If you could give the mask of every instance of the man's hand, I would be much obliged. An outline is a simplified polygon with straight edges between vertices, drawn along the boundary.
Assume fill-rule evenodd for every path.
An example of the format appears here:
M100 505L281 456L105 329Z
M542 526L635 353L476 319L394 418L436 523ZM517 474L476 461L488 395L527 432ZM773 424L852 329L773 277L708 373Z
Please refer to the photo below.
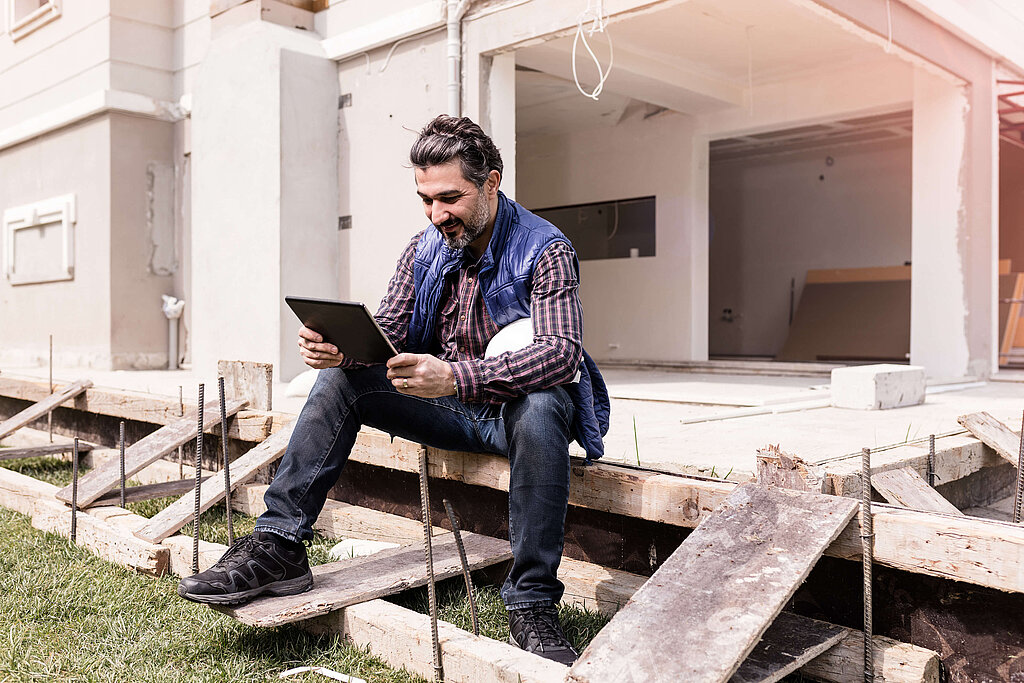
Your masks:
M335 367L342 362L344 357L334 345L327 343L323 343L323 337L318 333L303 326L299 331L298 345L303 359L306 364L315 369L321 369Z
M456 394L453 371L448 363L428 354L401 353L387 361L388 371L387 375L399 393L425 398L434 398Z

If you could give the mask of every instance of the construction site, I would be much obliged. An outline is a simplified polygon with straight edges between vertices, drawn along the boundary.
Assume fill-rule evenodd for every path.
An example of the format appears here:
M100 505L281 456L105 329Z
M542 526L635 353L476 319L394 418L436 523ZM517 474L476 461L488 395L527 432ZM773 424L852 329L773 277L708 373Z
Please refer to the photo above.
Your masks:
M520 683L858 681L913 683L1024 681L1024 25L1024 4L1016 0L212 0L4 0L0 48L0 509L0 631L10 633L0 680L237 680L448 681ZM558 612L579 657L568 666L518 647L497 592L514 566L510 461L507 455L438 448L363 426L313 528L310 590L209 607L179 599L178 581L210 570L268 509L267 497L318 375L295 346L300 323L285 296L363 302L372 313L385 298L403 245L427 227L408 148L438 114L470 117L501 150L500 192L563 232L576 255L585 346L606 382L611 414L601 457L571 441Z

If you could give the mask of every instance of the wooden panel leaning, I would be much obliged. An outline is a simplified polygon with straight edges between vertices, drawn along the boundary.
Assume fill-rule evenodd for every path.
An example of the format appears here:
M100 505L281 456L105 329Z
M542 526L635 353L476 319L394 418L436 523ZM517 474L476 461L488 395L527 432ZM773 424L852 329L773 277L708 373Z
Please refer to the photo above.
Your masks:
M871 480L872 487L889 502L911 509L963 516L963 513L934 489L910 466L895 469L872 473Z
M159 429L126 449L125 458L125 476L130 477L151 463L171 452L195 437L197 426L197 411L188 411L185 416ZM119 462L115 459L102 464L82 477L79 483L78 500L81 507L87 507L120 483ZM211 427L221 421L218 401L210 401L205 405L204 424ZM231 417L245 405L245 401L229 400L226 403L226 414ZM57 492L57 498L67 503L71 503L71 484Z
M294 427L294 421L236 460L232 461L230 469L232 491L255 476L259 470L282 456L286 449ZM190 521L194 513L194 494L189 492L151 518L147 524L135 532L138 537L151 542L160 542L173 534ZM205 511L222 500L225 496L223 476L214 476L203 482L200 488L200 511Z
M617 680L621 681L719 683L729 680L820 557L856 514L857 500L748 484L739 486L713 514L703 521L589 645L570 671L569 680L578 683Z
M981 441L990 447L1000 456L1016 467L1018 463L1020 444L1020 437L1007 426L986 412L966 414L957 418L959 423Z
M3 448L0 452L0 460L6 460L19 459L66 453L71 453L74 446L70 443L61 443L59 444L51 444L18 448ZM79 442L79 453L84 454L97 448L94 444Z
M840 642L848 634L849 629L836 625L786 612L781 612L757 644L730 679L728 683L775 683Z
M422 546L416 545L384 550L367 557L352 559L313 567L314 585L310 591L298 595L259 598L247 604L235 606L211 606L251 626L271 627L312 618L355 604L394 594L426 584L427 578ZM474 570L506 561L512 557L507 541L469 533L462 533L470 570ZM438 581L461 574L461 565L453 535L449 533L434 538L433 555L435 576Z
M90 380L78 380L19 412L0 424L0 438L7 436L17 430L44 416L65 402L74 398L93 385Z

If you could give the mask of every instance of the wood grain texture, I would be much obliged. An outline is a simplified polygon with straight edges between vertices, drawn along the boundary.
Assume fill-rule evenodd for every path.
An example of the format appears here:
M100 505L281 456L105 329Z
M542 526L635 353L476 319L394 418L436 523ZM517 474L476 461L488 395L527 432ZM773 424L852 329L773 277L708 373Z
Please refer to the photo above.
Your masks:
M217 610L229 615L248 625L270 627L307 619L355 604L394 594L426 584L427 578L422 546L407 546L380 551L374 555L313 567L314 585L311 591L298 595L260 598L241 606L214 606ZM470 568L474 570L509 560L511 556L508 542L465 532L462 536ZM434 538L433 551L435 578L439 581L462 573L453 533L448 533Z
M908 467L901 468L872 473L871 478L872 487L889 502L911 509L963 516L962 512L930 486L916 471Z
M874 678L875 683L940 683L940 659L936 652L920 647L881 636L873 636L872 641L873 648ZM825 653L812 660L801 669L802 673L812 679L842 683L863 683L865 678L863 672L863 631L851 630L843 639Z
M847 628L786 612L781 612L730 679L730 683L775 683L829 649L843 639L850 632Z
M728 681L827 547L849 523L858 508L856 500L749 484L738 487L679 547L590 644L570 671L569 680L580 683L615 680L658 682L688 681L692 683Z
M248 361L232 361L220 360L218 364L218 374L225 378L225 392L226 396L247 401L250 408L263 411L272 411L273 364Z
M285 452L295 424L291 423L245 454L231 463L230 470L232 491L255 476L259 470L281 457ZM195 493L186 493L181 498L165 508L152 518L146 526L135 533L138 537L151 542L158 542L172 535L188 522L194 514ZM223 473L202 483L200 489L200 510L205 511L225 498Z
M339 501L328 499L312 527L330 539L350 538L390 542L402 545L423 542L423 527L420 521ZM239 488L238 495L232 497L232 508L247 515L257 517L267 510L263 499L268 485L251 484ZM434 526L433 535L446 534L446 529Z
M28 458L67 453L73 453L73 444L61 443L18 448L6 448L0 449L0 461L7 460ZM92 443L79 442L79 453L84 454L96 448Z
M197 428L197 413L186 413L185 417L176 420L128 447L125 453L125 476L130 477L148 465L176 449L196 436ZM78 499L80 507L87 507L120 483L120 466L118 460L112 460L98 466L79 480ZM207 402L204 415L204 426L219 423L220 413L218 401ZM236 413L245 405L244 401L228 400L226 404L226 414L230 417ZM57 499L67 503L71 503L72 487L68 485L57 493Z
M195 486L194 477L185 479L126 487L125 492L125 502L128 503L154 499L183 494L187 491L193 491ZM93 502L93 506L120 506L120 486ZM202 482L208 481L209 477L202 477Z
M805 491L823 493L825 486L825 471L823 467L806 462L798 456L783 452L778 445L770 445L757 451L756 458L756 479L760 484Z
M92 387L79 395L67 406L76 410L130 420L135 420L158 425L165 425L181 419L178 397L165 396L124 390ZM236 415L235 419L229 422L228 437L258 443L295 417L285 413L245 410ZM46 381L0 376L0 396L36 402L45 399L49 394ZM219 434L219 427L207 424L206 431L213 434ZM195 406L186 402L184 410L195 410Z
M966 414L957 418L959 423L981 441L990 447L1001 457L1008 461L1016 467L1018 463L1020 448L1020 436L1004 424L986 412Z
M93 385L90 380L78 380L45 397L6 420L0 423L0 440L17 430L44 416L65 402L74 398Z

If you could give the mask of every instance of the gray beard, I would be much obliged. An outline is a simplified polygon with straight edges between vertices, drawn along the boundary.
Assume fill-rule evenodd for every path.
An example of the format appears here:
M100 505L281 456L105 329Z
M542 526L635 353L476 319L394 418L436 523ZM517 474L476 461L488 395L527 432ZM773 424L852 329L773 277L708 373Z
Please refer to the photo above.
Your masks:
M490 215L489 207L486 198L481 194L479 202L469 222L463 222L463 232L461 236L454 238L450 238L442 232L442 236L447 247L453 250L462 250L481 236L485 231Z

